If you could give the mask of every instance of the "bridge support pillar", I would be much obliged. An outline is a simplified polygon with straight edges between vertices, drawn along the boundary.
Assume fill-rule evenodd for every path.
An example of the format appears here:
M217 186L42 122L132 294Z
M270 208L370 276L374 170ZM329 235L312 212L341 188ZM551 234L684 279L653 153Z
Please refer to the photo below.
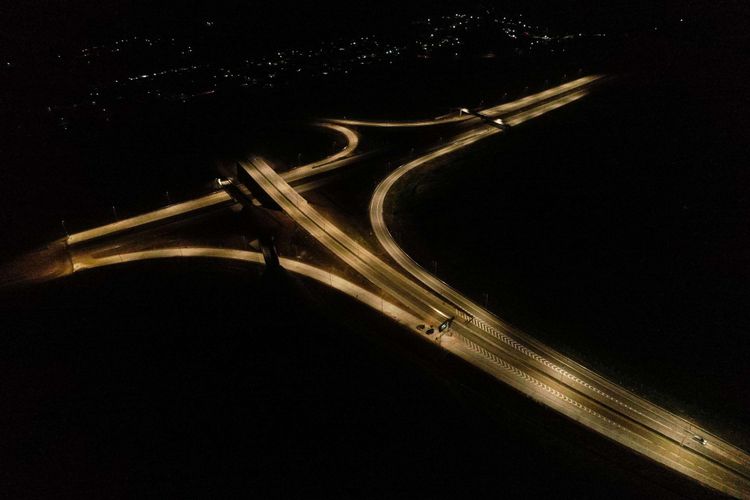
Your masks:
M261 249L265 263L268 268L281 268L280 263L273 235L261 236L259 239Z
M263 207L271 209L280 210L280 207L273 200L255 181L238 163L237 168L237 181L247 188L255 199L259 201Z

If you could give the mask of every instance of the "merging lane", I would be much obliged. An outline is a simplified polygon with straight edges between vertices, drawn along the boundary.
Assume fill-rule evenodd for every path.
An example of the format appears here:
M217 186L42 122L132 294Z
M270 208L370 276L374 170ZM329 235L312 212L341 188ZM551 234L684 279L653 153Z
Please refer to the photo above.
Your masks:
M513 112L523 108L537 104L544 100L555 97L563 93L595 82L603 78L603 75L588 75L566 83L525 97L511 102L490 107L480 110L479 112L490 117L494 117L501 114ZM461 122L469 122L478 123L482 121L473 115L449 114L444 116L423 120L397 121L373 120L364 120L336 118L327 120L342 125L366 127L389 128L402 128L425 127Z
M447 288L428 282L426 288L416 283L385 263L349 237L312 207L260 158L241 165L254 180L291 218L336 255L427 323L438 324L448 317L455 316L464 320L454 322L453 331L470 349L484 358L479 366L525 393L611 438L633 449L720 491L735 495L746 495L750 490L743 453L716 439L716 448L724 453L707 453L686 443L689 427L674 428L674 416L591 374L578 365L563 359L556 353L526 339L521 343L509 328L498 320L493 323L489 315ZM585 91L564 94L557 100L543 102L538 109L527 109L506 119L507 123L516 124L582 97ZM425 161L438 157L500 131L494 128L465 133L450 145L426 155Z
M72 260L74 272L80 272L101 267L124 264L138 261L158 259L200 258L223 259L246 262L258 265L265 265L263 253L251 251L211 247L187 246L189 247L170 247L148 250L112 254L97 257L90 254L74 256ZM401 323L404 327L410 327L418 321L416 317L397 305L342 277L321 268L292 259L280 257L280 264L284 269L315 280L346 294Z
M449 336L439 336L441 345L520 391L616 441L724 493L750 499L750 457L744 452L686 420L673 414L618 386L507 324L424 270L398 247L388 231L383 218L383 206L386 195L399 178L410 171L503 131L489 126L474 117L447 116L439 119L407 122L383 122L339 120L323 125L344 135L348 146L328 158L302 166L279 175L259 157L239 164L253 179L290 217L327 248L382 291L389 299L384 299L324 271L287 259L282 259L283 266L337 288L385 312L415 331L416 323L436 325L455 316ZM377 187L370 205L370 218L377 240L407 275L381 260L309 205L298 192L315 187L315 181L293 189L289 183L350 163L359 142L358 134L346 126L409 127L458 122L471 126L449 142L398 168ZM483 114L493 117L502 116L505 123L513 126L586 96L589 86L603 77L594 74L510 103L482 110ZM234 203L226 192L218 191L203 197L126 220L71 235L67 244L72 245L214 206ZM73 257L74 270L149 258L199 256L257 261L259 254L237 250L197 248L180 248L118 254L102 257ZM707 445L702 445L692 439L697 434L707 438Z
M72 234L66 237L67 244L72 246L146 226L167 221L199 211L226 206L234 204L234 200L223 189L188 201L175 204L143 214ZM359 135L350 128L332 123L316 123L317 126L329 129L342 135L346 143L341 150L323 159L297 167L282 174L285 179L291 183L327 171L342 167L356 160L361 159L364 155L353 155L359 144ZM306 188L311 189L317 186L309 183ZM306 190L304 185L301 190Z
M549 366L563 378L594 399L622 413L688 449L731 470L746 479L750 476L750 458L746 453L696 425L665 410L631 393L542 344L524 333L512 328L506 323L471 301L442 281L432 275L410 258L396 243L386 226L383 215L384 200L393 185L405 174L438 158L448 155L473 143L502 131L494 127L460 137L451 144L414 160L396 169L377 187L370 204L370 218L374 233L382 246L395 261L427 287L458 307L462 318L475 324L489 335L519 350L531 359ZM516 125L566 103L551 101L542 106L505 118L506 123ZM697 434L707 439L707 445L703 445L692 439ZM571 93L566 98L573 99L581 98L583 94Z
M287 182L292 183L329 171L340 168L365 157L367 153L355 154L359 144L359 134L345 125L414 127L444 123L461 122L473 123L482 134L487 132L481 121L472 116L464 115L426 121L398 122L374 122L359 120L331 120L331 123L319 122L314 125L327 128L342 135L346 142L345 148L325 158L293 169L281 174ZM199 211L232 204L233 200L225 191L220 190L192 200L172 205L143 214L72 234L66 238L67 245L75 245L114 235L148 225L164 222ZM483 113L489 116L494 116L528 107L595 82L603 77L596 75L582 78L512 102L485 109ZM296 188L300 193L318 187L322 182L313 180Z

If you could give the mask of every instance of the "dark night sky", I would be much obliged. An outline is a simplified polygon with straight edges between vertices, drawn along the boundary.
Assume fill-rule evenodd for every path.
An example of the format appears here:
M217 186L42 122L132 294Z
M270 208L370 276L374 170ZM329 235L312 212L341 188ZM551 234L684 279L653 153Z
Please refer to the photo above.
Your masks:
M247 28L247 36L259 43L291 43L328 36L333 32L366 31L443 11L465 11L468 6L493 6L501 13L521 12L531 19L554 28L616 31L636 29L684 17L690 20L698 20L712 35L729 36L741 32L743 24L737 16L747 16L747 10L741 1L729 0L710 1L698 0L656 2L648 0L583 0L576 1L508 0L493 2L469 2L453 0L438 2L425 0L362 2L346 2L342 0L303 3L286 0L267 2L224 0L208 2L190 1L175 3L125 0L32 0L15 3L5 0L0 12L0 35L5 39L3 45L10 50L55 50L59 47L80 47L111 37L140 33L155 33L192 31L197 22L207 19Z

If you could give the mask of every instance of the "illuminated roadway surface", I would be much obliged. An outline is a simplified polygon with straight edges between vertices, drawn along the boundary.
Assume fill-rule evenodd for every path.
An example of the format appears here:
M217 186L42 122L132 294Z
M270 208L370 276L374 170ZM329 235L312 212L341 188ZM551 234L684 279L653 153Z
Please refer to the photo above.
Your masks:
M438 337L442 346L531 397L638 452L720 491L739 497L750 498L750 456L697 426L658 407L603 378L506 324L421 268L396 245L384 223L382 209L385 197L392 186L405 173L502 131L495 127L489 127L474 117L452 115L434 120L395 122L336 120L327 126L344 135L348 146L332 156L279 175L260 158L240 165L291 218L332 252L393 299L386 300L326 271L289 259L280 259L284 267L332 286L387 314L416 332L416 324L436 325L450 317L456 317L448 336ZM412 276L407 275L382 261L314 209L299 193L305 188L292 188L289 183L315 174L320 171L345 165L352 158L358 142L358 135L346 125L382 127L423 126L459 122L458 126L473 125L446 144L398 168L379 185L371 201L370 216L376 237L391 257ZM505 104L481 111L488 116L502 116L505 123L513 126L585 96L589 85L600 77L590 76ZM209 257L261 262L260 254L248 251L190 247L154 250L96 257L84 253L72 255L73 271L149 258L189 257ZM126 220L71 235L66 241L71 245L208 207L234 203L227 193L219 191L203 197ZM705 446L692 439L697 434L708 439Z
M100 267L153 259L186 258L202 258L223 259L246 262L257 265L264 265L263 253L251 251L210 247L182 247L180 248L164 248L115 254L98 257L89 255L79 256L74 255L72 259L74 272L79 272ZM414 324L419 319L392 302L386 301L381 297L348 280L321 268L294 260L281 257L280 262L282 267L289 271L315 280L344 293L375 309L408 327Z
M639 425L667 438L672 445L681 444L675 449L669 449L662 443L651 441L653 445L647 455L670 466L683 449L687 455L683 461L692 470L688 475L713 486L725 484L726 488L717 488L728 493L748 495L748 475L750 471L750 462L747 454L692 423L661 408L609 381L507 324L422 268L399 247L386 227L383 212L385 198L391 188L403 175L479 140L503 131L489 126L485 131L466 134L453 143L405 164L395 170L378 185L372 197L369 213L374 233L380 244L397 263L427 287L460 308L459 315L484 331L490 336L516 349L531 360L554 370L565 383L580 393L613 409ZM540 112L545 112L557 104L553 101L545 106L507 118L506 123L517 125ZM707 467L714 461L741 476L736 483L718 467ZM704 437L708 444L703 445L692 439L696 435ZM695 458L699 457L709 459L703 465ZM568 98L579 98L583 95L570 94ZM685 469L674 467L687 474Z
M406 127L436 125L455 122L481 124L478 118L467 115L449 115L445 117L430 120L407 122L390 122L343 120L331 120L332 124L323 122L315 124L341 134L347 143L343 149L325 158L293 169L281 174L287 182L293 183L321 173L345 166L357 159L361 159L366 154L354 155L359 143L359 135L345 124L379 127ZM117 234L125 231L187 215L196 211L209 209L233 202L232 198L222 189L204 196L184 202L175 204L140 215L72 234L65 239L70 246ZM517 110L593 82L600 78L599 76L588 76L512 102L482 110L483 114L490 116ZM321 182L314 181L297 187L297 191L302 192L317 187ZM483 133L493 132L484 129Z
M371 215L378 238L391 255L426 287L420 286L378 258L319 213L261 158L241 165L269 196L296 222L336 255L374 284L395 298L410 311L430 324L438 324L450 317L456 317L452 330L468 347L484 358L479 363L482 368L537 400L541 401L587 426L649 457L720 491L739 496L750 495L750 461L747 454L711 434L614 384L507 325L424 271L395 246L382 221L382 200L389 184L405 172L438 157L448 154L500 131L496 127L462 133L454 142L404 166L382 184L371 205ZM558 99L544 101L541 105L505 118L506 124L515 125L584 96L587 90L565 94ZM708 443L703 445L692 439L696 434L706 438Z
M517 342L505 331L494 328L483 321L476 319L472 321L456 320L451 328L454 335L478 355L471 361L499 379L591 428L637 451L719 490L736 495L748 494L750 484L743 476L748 470L746 456L729 445L717 441L708 445L715 450L708 453L685 446L692 436L687 423L675 424L676 417L652 405L636 400L633 395L611 384L601 384L596 380L583 380L584 374L567 364L563 369L546 350L539 350L537 344L531 348ZM327 248L374 284L394 298L423 322L435 325L452 316L463 319L468 316L434 292L422 287L381 260L344 233L312 207L260 158L242 165L253 178L290 217Z
M223 190L219 190L204 196L184 202L175 204L140 215L69 235L66 240L69 245L75 245L103 237L112 235L143 226L168 220L197 211L234 203L231 197ZM331 123L318 123L317 126L332 130L342 135L346 141L345 147L332 155L317 161L297 167L282 174L287 181L291 183L320 173L344 166L365 155L352 156L359 143L359 135L350 128ZM297 189L304 191L316 187L314 183L306 186L301 186Z
M558 95L594 82L602 78L602 75L589 75L535 94L511 102L480 110L483 115L491 116L512 112ZM477 117L464 114L450 114L431 119L407 121L363 120L341 119L330 119L329 121L343 125L392 128L402 127L406 128L432 126L460 122L472 122L476 123L480 121Z

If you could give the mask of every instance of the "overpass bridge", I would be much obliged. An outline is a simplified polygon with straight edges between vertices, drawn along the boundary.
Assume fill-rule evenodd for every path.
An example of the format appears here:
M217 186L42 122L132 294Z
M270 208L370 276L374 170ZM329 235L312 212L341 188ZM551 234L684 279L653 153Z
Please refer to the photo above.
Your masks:
M502 118L494 118L483 113L479 111L470 110L467 108L459 108L459 116L465 114L474 116L480 119L484 122L490 125L502 130L506 130L510 129L510 125L505 123Z
M95 228L92 233L71 235L66 242L70 248L76 243L133 229L220 203L239 204L249 213L261 206L282 211L332 254L408 313L409 324L450 325L452 335L442 340L443 346L522 393L591 429L647 457L718 491L744 498L750 498L750 455L696 424L662 408L610 381L509 325L437 279L424 273L391 245L382 216L382 201L388 190L377 188L371 204L371 222L379 241L393 260L386 261L301 197L302 187L293 186L292 182L329 167L313 164L306 170L277 173L259 157L240 164L235 179L219 181L219 190L209 198L183 205L178 214L165 212L107 228ZM406 172L566 104L586 95L588 79L579 80L484 111L459 110L481 120L481 126L473 119L460 120L462 124L472 126L438 149L430 151L398 168L382 185L388 186ZM184 247L105 255L82 251L71 264L74 271L102 262L126 262L137 253L144 256L233 255L243 251ZM272 237L258 239L268 266L280 265ZM372 302L384 310L382 296ZM321 274L333 286L330 272ZM290 259L281 259L284 266L290 265ZM501 112L505 119L491 117ZM350 161L345 155L335 161Z

